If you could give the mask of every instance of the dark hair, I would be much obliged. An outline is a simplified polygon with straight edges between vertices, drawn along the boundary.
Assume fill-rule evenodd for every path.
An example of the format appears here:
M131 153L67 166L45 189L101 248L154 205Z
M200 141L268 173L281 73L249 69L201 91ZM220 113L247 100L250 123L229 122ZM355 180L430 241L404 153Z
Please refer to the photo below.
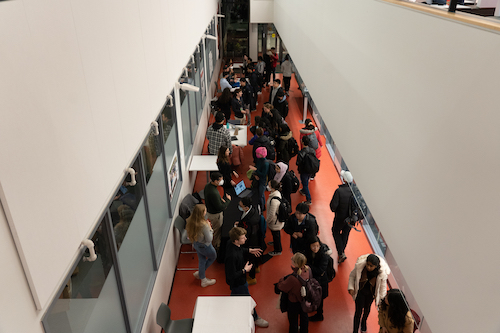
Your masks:
M307 239L307 244L310 245L316 242L320 243L321 246L322 243L317 235L313 236L311 236L311 237Z
M303 136L302 139L301 139L304 146L309 146L310 140L308 136Z
M241 198L240 202L246 207L250 207L252 204L252 200L251 196L246 197L242 198Z
M264 130L260 127L256 129L256 135L260 137L264 134Z
M228 147L224 145L220 147L218 153L217 162L221 161L225 163L229 163L229 159L226 155L226 152L228 148Z
M233 96L232 95L230 88L225 88L222 93L220 97L219 96L218 101L225 104L230 102L231 101Z
M274 180L274 179L270 181L270 187L276 190L280 190L281 186L281 183L276 180Z
M276 97L281 97L285 96L284 92L280 90L279 90L276 95Z
M280 127L280 133L286 133L290 132L290 129L288 125L286 124L281 124Z
M365 261L370 263L375 266L377 267L374 269L374 273L375 271L377 276L378 275L380 271L380 258L374 254L370 254Z
M212 182L215 181L216 181L223 177L221 173L219 172L213 172L212 174L211 172L210 178Z
M288 53L285 57L285 61L288 60L290 60L290 57Z
M234 90L236 91L233 92L233 94L235 97L240 91L241 93L242 89L238 88Z
M263 57L262 56L258 56L258 60L261 61L263 61Z
M312 120L310 118L306 118L305 122L304 120L304 125L306 126L310 124L311 122L312 124Z
M386 304L385 301L381 301L379 306L379 310L383 311L387 310L389 321L397 328L401 330L405 327L406 321L406 314L408 313L409 309L405 296L401 290L397 289L392 289L387 292L386 298L388 301L389 305Z
M281 80L280 79L276 79L273 81L279 84L281 84Z
M305 203L301 202L296 207L296 211L297 211L302 214L307 214L309 210L309 206Z

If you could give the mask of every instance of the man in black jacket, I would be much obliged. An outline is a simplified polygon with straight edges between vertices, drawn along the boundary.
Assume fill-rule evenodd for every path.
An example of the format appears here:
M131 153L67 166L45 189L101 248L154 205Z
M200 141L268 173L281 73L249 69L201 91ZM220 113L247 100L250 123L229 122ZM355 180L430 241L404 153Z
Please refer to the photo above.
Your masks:
M275 100L274 104L275 110L276 108L284 120L287 116L289 111L288 101L286 99L285 93L282 91L278 91Z
M246 296L250 296L246 275L252 268L252 264L244 258L250 254L252 254L259 257L262 252L261 248L254 249L242 247L242 245L247 241L245 229L238 227L233 227L229 232L230 241L227 246L225 261L225 268L226 282L230 287L231 291L231 295ZM256 310L254 309L252 314L254 319L255 325L259 327L268 327L269 323L265 320L258 317Z
M318 234L318 225L315 216L309 213L309 206L304 203L299 203L296 207L295 213L291 215L285 223L284 229L286 233L290 235L290 240L293 253L300 252L304 254L309 245L308 240Z
M347 258L344 252L347 244L349 235L351 228L345 220L349 214L349 204L352 193L348 184L352 182L353 178L350 172L342 170L341 175L343 182L334 193L330 205L331 211L335 213L332 229L333 236L336 246L338 254L338 262L339 264L346 260Z

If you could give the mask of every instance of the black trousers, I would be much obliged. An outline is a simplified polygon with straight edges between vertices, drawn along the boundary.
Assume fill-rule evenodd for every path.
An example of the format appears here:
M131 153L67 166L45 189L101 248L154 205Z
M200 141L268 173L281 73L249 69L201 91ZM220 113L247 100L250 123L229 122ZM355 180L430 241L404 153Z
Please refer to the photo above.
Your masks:
M289 333L298 333L299 320L300 318L300 333L308 333L308 314L302 310L300 302L289 302L287 312L289 324Z
M284 89L287 93L289 91L290 87L291 77L287 77L283 76L284 85Z
M367 319L374 299L371 294L365 293L360 290L357 295L355 302L355 310L353 328L353 333L358 333L360 324L361 324L361 331L366 331L367 327Z
M275 252L282 252L281 235L281 230L276 230L278 231L271 231L273 238L274 253Z
M349 234L351 230L351 227L346 223L342 228L338 228L334 225L332 229L333 236L339 257L343 254L347 245Z

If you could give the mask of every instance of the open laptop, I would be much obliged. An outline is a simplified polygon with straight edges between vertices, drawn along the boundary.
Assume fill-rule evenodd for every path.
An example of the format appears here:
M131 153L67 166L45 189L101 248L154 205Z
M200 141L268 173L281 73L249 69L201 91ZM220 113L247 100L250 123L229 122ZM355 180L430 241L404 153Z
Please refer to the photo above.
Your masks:
M243 180L241 180L234 188L237 196L240 198L244 198L250 196L252 193L251 189L247 189L245 185Z

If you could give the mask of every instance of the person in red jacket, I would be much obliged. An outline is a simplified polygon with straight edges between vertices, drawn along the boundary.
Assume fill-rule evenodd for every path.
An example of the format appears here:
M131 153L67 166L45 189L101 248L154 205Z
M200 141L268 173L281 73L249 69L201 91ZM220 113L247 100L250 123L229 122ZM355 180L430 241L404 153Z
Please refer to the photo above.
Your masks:
M302 253L298 252L291 257L291 265L293 273L285 277L281 278L276 287L283 292L288 294L288 306L287 310L289 325L289 333L299 333L299 317L300 319L300 333L308 333L308 314L303 311L301 305L302 296L301 291L302 284L294 274L298 275L305 280L312 278L311 269L306 265L307 259Z

